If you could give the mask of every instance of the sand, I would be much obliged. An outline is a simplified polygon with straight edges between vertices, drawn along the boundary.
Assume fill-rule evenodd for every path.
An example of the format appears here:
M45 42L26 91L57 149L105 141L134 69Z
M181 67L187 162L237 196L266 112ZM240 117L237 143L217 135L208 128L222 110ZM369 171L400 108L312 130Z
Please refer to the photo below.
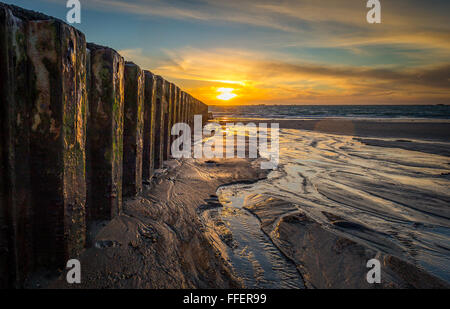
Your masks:
M301 280L291 287L322 288L449 288L449 284L425 271L419 264L403 258L403 249L387 243L385 236L367 226L337 215L334 211L341 200L377 212L378 204L349 195L324 183L317 188L319 196L336 199L329 212L306 205L299 207L275 194L257 194L246 199L242 210L237 211L225 206L226 198L216 195L218 187L249 186L264 182L268 172L259 170L257 162L245 159L229 159L199 160L169 160L167 170L139 197L125 201L124 213L110 222L101 222L91 228L90 246L80 257L82 268L82 284L71 287L65 283L65 271L58 279L46 284L44 279L38 284L44 287L73 288L240 288L249 286L238 275L236 261L230 255L239 245L227 220L220 215L224 212L232 212L238 225L241 216L255 215L259 223L255 228L259 228L276 248L287 262L293 264ZM395 154L396 150L417 152L416 158L427 158L419 153L438 154L436 161L417 168L432 169L448 155L449 123L429 121L385 121L309 120L295 121L280 121L280 128L293 128L342 135L344 142L332 137L323 137L309 146L311 152L324 157L313 164L322 164L320 160L333 164L334 176L339 175L339 160L334 163L335 154L321 150L337 146L345 148L346 143L386 149ZM426 212L441 214L428 219L429 215L420 209L408 210L405 218L418 215L420 220L431 220L429 224L448 225L447 210L440 212L437 205L424 205ZM367 260L377 257L382 264L382 285L369 285L365 279ZM307 198L309 191L316 186L304 174L306 181L298 194ZM353 180L367 185L363 191L370 195L370 185L364 182L364 175L355 179L351 177L343 178L351 188ZM305 142L303 131L287 130ZM445 175L441 175L438 181L445 182ZM394 162L408 167L407 162ZM395 196L386 191L390 199ZM293 181L292 186L302 186ZM303 168L307 171L308 163ZM272 187L274 193L278 188Z
M448 126L447 122L423 121L345 121L328 119L321 121L280 121L280 128L286 128L280 136L282 167L267 180L261 181L254 185L230 186L218 196L224 206L221 216L209 218L216 223L211 224L230 247L239 247L231 229L224 228L220 221L228 223L232 207L237 208L242 217L247 210L258 218L262 230L286 257L295 264L307 288L449 288L449 283L429 273L423 266L443 277L448 277L448 254L448 232L450 216L448 183L449 159ZM378 258L382 264L382 285L369 285L366 280L366 262L372 258ZM295 130L307 126L311 130ZM244 226L247 220L240 220Z
M389 288L450 288L445 282L429 274L420 268L394 256L374 249L361 243L356 242L342 234L331 231L288 202L267 196L254 196L252 201L247 201L246 208L256 215L261 221L262 229L273 241L282 252L296 264L308 288L348 288L352 289ZM366 279L367 269L366 262L374 258L378 259L382 266L382 280L380 284L369 284ZM330 223L355 230L365 229L365 227L324 212ZM280 209L280 204L284 211L285 215L281 216L274 215L273 208Z
M66 272L62 272L59 279L45 285L44 278L34 280L32 287L69 288L206 288L237 288L242 287L240 280L233 275L219 252L212 245L214 236L207 232L198 214L198 208L206 204L209 199L214 198L217 186L238 181L259 179L263 174L252 167L247 160L237 159L215 164L200 160L187 159L168 161L168 171L156 179L152 186L146 188L142 196L125 201L123 213L110 222L98 223L98 228L91 228L92 233L89 248L84 251L80 257L82 272L82 283L75 285L68 285L65 280Z
M417 139L421 139L435 141L450 142L450 121L446 120L404 119L378 119L374 120L366 119L352 119L354 120L339 118L328 118L326 119L308 119L294 120L280 119L271 121L278 123L282 129L295 129L313 131L332 134L366 137ZM214 120L222 123L231 122L252 122L256 123L263 122L267 122L267 120L242 119L230 119L226 120L218 118Z

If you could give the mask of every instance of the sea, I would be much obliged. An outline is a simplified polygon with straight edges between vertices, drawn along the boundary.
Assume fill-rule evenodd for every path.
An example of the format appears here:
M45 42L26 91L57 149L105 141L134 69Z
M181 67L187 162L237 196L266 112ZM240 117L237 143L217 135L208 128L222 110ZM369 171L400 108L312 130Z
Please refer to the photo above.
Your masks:
M425 119L450 119L450 105L416 105L412 106L400 105L316 105L312 106L300 105L250 105L248 106L210 106L209 110L217 118L224 117L241 118L264 119L303 119L326 118L373 118L384 119L388 118Z

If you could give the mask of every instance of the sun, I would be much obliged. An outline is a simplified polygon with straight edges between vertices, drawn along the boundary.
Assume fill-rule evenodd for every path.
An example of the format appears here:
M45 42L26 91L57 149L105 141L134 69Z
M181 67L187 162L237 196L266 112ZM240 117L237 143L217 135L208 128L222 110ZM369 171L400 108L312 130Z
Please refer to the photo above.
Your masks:
M233 93L234 89L232 88L218 88L217 91L218 92L221 94L216 97L221 100L227 101L236 97L237 95Z

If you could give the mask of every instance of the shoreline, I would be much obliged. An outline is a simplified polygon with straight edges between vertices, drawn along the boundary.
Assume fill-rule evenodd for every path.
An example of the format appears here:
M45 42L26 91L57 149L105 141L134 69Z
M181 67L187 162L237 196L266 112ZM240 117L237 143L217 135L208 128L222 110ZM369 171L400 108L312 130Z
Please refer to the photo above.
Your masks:
M246 159L236 159L211 163L205 160L167 160L168 170L153 181L152 185L146 187L142 195L135 198L125 200L123 213L109 222L98 222L99 228L90 230L92 234L90 245L80 256L82 271L82 283L75 285L68 285L65 279L66 271L62 272L57 279L46 281L45 276L41 273L28 284L30 288L138 288L152 289L171 288L214 288L219 289L242 288L242 283L232 272L219 251L211 244L217 236L207 231L198 213L215 195L216 189L222 185L239 182L253 182L264 177L264 173L252 167Z
M172 18L183 10L211 14L207 5L160 4L159 9L168 12L147 23L133 23L144 10L114 10L124 22L116 24L107 11L85 8L93 23L84 24L83 29L120 44L120 51L88 42L85 34L76 27L82 20L71 20L69 13L81 14L80 6L75 5L62 20L0 1L0 73L2 100L0 118L0 254L0 288L33 289L212 289L229 290L235 304L245 296L231 291L241 289L367 288L450 288L450 106L324 105L315 107L298 105L238 105L257 101L287 103L334 101L347 103L400 102L447 103L446 82L448 65L433 59L437 67L422 65L385 70L362 54L360 63L368 65L334 67L322 52L313 64L292 65L296 57L285 59L274 54L251 61L251 45L248 55L211 49L201 55L185 44L189 41L198 42L225 35L224 41L245 34L246 25L234 19L219 29L216 18L200 25L184 14L175 25ZM167 47L176 63L164 78L141 66L166 62L166 54L151 51ZM375 258L383 278L374 285L368 276ZM269 137L264 126L247 130L241 123L276 123ZM232 80L241 76L222 77L234 67L245 73L245 80ZM61 13L60 9L36 2L25 6ZM298 16L289 16L280 22L296 29ZM286 14L262 7L272 21ZM238 123L235 140L231 130L220 131L229 122ZM260 303L262 294L250 293L245 302ZM266 26L257 24L251 29L271 36ZM218 34L197 39L208 26ZM142 55L156 58L136 65L132 60L142 60ZM210 107L191 94L220 105ZM208 133L207 121L221 123ZM218 120L212 119L212 110L217 110ZM212 153L222 158L204 158ZM367 86L374 81L379 89ZM244 116L230 119L227 115ZM166 79L172 76L177 84Z
M232 196L235 205L225 206L230 201L224 203L225 218L208 216L212 222L227 222L232 212L229 208L250 211L260 222L261 229L284 255L295 263L308 288L377 288L365 281L366 268L365 263L375 256L381 261L384 275L383 288L449 288L449 282L432 273L414 260L405 257L403 249L393 242L387 251L383 251L383 241L388 235L374 229L355 218L344 218L328 212L306 206L307 211L300 206L292 204L287 200L277 199L275 192L264 194L264 188L275 185L271 180L263 180L259 188L246 186L239 186L226 196L221 198ZM428 167L425 163L415 162L419 152L442 156L435 159L445 162L450 152L448 140L442 141L444 134L428 135L423 139L425 134L409 123L404 121L401 126L411 140L405 140L394 131L390 131L392 127L385 128L386 123L377 122L379 128L386 129L380 134L368 134L369 138L356 137L355 134L343 134L342 130L338 133L332 129L343 122L335 122L328 126L316 127L309 131L343 136L344 140L378 148L397 148L417 152L410 153L412 162L405 161L404 164L423 164ZM333 187L319 187L320 196L324 194L329 199L352 201L345 191L334 191ZM233 231L221 228L215 230L230 244L234 242ZM280 124L280 128L297 129L303 125L291 120ZM359 178L349 179L352 191L365 178L371 179L370 174ZM304 174L303 191L317 190L316 184L311 184ZM397 192L398 197L386 197L387 202L403 202L403 192ZM379 199L384 196L383 192L373 195L371 189L362 193L369 198L373 196ZM417 219L417 226L420 231L421 217L406 216L413 224ZM302 134L287 130L285 134L302 139ZM448 178L445 172L431 177L441 178L441 182ZM386 149L386 153L396 153L397 149ZM305 164L301 172L314 167ZM411 204L411 209L413 213L420 209ZM411 195L420 194L411 187ZM358 240L367 237L369 244ZM399 237L401 246L406 241ZM295 186L295 179L287 178L293 181L291 185ZM330 136L336 142L340 138ZM316 148L313 143L307 147ZM419 197L426 201L427 196ZM299 182L299 191L303 190ZM323 218L317 222L317 216ZM427 127L431 122L424 122ZM255 196L248 195L255 191ZM391 193L395 194L394 186ZM309 137L314 133L308 132ZM309 209L314 215L310 216ZM384 215L381 211L377 215ZM318 267L316 262L323 266ZM325 160L331 159L325 156ZM358 208L358 202L354 207ZM382 182L377 184L383 186Z
M218 212L228 208L220 204L221 197L215 195L218 189L229 186L250 186L266 178L267 172L259 170L255 160L233 159L192 160L168 160L168 170L155 180L151 186L147 186L142 196L124 201L124 213L107 224L93 235L90 247L83 252L80 258L84 274L88 279L76 288L244 288L242 278L237 277L229 255L234 239L233 230L220 228L224 223L219 214L211 216L210 210ZM275 199L271 196L256 197L256 202L242 208L259 220L259 228L277 249L290 263L294 263L306 288L374 288L364 281L366 269L364 264L368 258L376 256L382 261L383 269L386 273L382 288L448 288L449 284L418 267L393 255L382 253L341 234L331 231L285 201ZM65 283L65 273L58 279L45 286L52 288L74 288ZM353 223L326 213L332 225L353 226ZM342 271L336 267L337 260L339 265L350 265ZM277 211L289 213L277 219ZM323 268L314 266L318 258ZM179 220L173 221L177 216ZM281 204L281 210L277 208Z
M265 119L233 118L219 117L209 121L212 122L219 122L220 124L241 122L245 124L251 122L256 124L263 123L279 123L280 129L294 129L311 131L323 133L359 137L394 138L404 138L446 142L450 142L450 120L435 119L362 119L340 118L297 119Z

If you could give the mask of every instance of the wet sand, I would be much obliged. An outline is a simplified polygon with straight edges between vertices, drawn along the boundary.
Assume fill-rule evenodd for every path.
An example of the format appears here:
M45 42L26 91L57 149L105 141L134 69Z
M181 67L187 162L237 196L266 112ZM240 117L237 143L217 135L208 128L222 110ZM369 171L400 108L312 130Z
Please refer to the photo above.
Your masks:
M257 289L301 289L305 288L305 283L294 262L284 254L271 238L261 227L261 223L259 218L245 208L236 207L236 203L232 202L223 195L220 187L218 191L219 198L215 203L221 203L206 209L200 213L207 225L208 229L220 237L214 244L223 255L232 268L237 277L242 278L243 284L246 288Z
M281 137L281 168L271 173L259 170L258 160L228 159L169 161L169 171L163 175L139 197L125 202L124 213L112 221L91 228L91 247L82 254L83 280L79 288L390 288L449 288L447 264L449 239L448 178L449 166L442 132L423 140L410 132L408 141L394 132L368 136L328 135L321 132L333 126L317 126L313 131L285 129ZM382 285L369 285L366 280L367 260L377 258L382 264ZM74 288L66 284L63 273L60 279L40 286ZM416 126L404 122L403 129Z
M245 207L260 219L263 231L272 238L277 247L290 259L294 262L304 279L307 288L361 288L365 289L374 288L449 288L448 284L426 272L420 267L395 256L391 254L387 254L363 243L353 240L347 235L348 230L352 230L356 233L360 232L373 241L385 241L377 237L377 233L364 226L329 213L323 212L329 224L339 227L335 230L329 230L326 226L316 221L289 202L268 196L261 195L251 197L252 201L246 201ZM365 264L374 257L381 262L382 279L380 284L369 284L366 279L368 269ZM283 211L282 215L274 215L274 208ZM338 229L342 227L341 234Z
M434 141L450 142L450 120L402 119L356 119L332 118L326 118L324 119L277 119L270 122L279 123L281 129L294 129L341 135L365 137L420 139ZM245 123L249 122L258 123L268 121L259 119L230 118L226 119L218 118L214 120L222 123L233 122L240 122Z
M220 185L239 181L260 179L265 174L251 166L247 160L239 159L214 164L201 160L186 159L168 161L168 171L158 177L152 185L147 187L142 196L125 200L123 213L109 222L99 222L97 226L91 227L90 247L83 252L80 258L82 273L82 282L78 285L67 285L64 271L58 280L48 282L43 275L33 281L30 287L73 288L154 288L158 289L169 288L236 288L243 287L240 279L235 277L219 251L212 244L218 237L206 229L198 213L208 200L215 197L215 191Z
M450 276L448 248L450 244L449 142L445 137L449 131L437 132L432 128L446 129L448 125L444 122L398 121L371 121L367 127L358 120L357 125L347 121L335 122L327 119L316 123L312 130L284 129L280 133L280 168L268 175L268 179L252 184L245 184L222 187L217 193L224 208L219 214L218 234L222 233L232 249L243 238L239 236L248 225L248 220L242 218L249 212L258 218L262 230L287 259L295 264L306 287L323 288L448 288ZM382 285L371 285L366 282L367 261L372 258L378 258L382 264ZM258 239L252 243L244 239L247 251L258 253ZM291 120L279 123L282 129L288 125L297 128L304 126L302 121L298 124ZM261 264L261 259L250 256L249 262ZM365 128L359 131L359 135L355 135L355 128ZM241 213L229 219L232 212ZM240 238L235 242L234 233ZM223 229L222 223L228 224Z

